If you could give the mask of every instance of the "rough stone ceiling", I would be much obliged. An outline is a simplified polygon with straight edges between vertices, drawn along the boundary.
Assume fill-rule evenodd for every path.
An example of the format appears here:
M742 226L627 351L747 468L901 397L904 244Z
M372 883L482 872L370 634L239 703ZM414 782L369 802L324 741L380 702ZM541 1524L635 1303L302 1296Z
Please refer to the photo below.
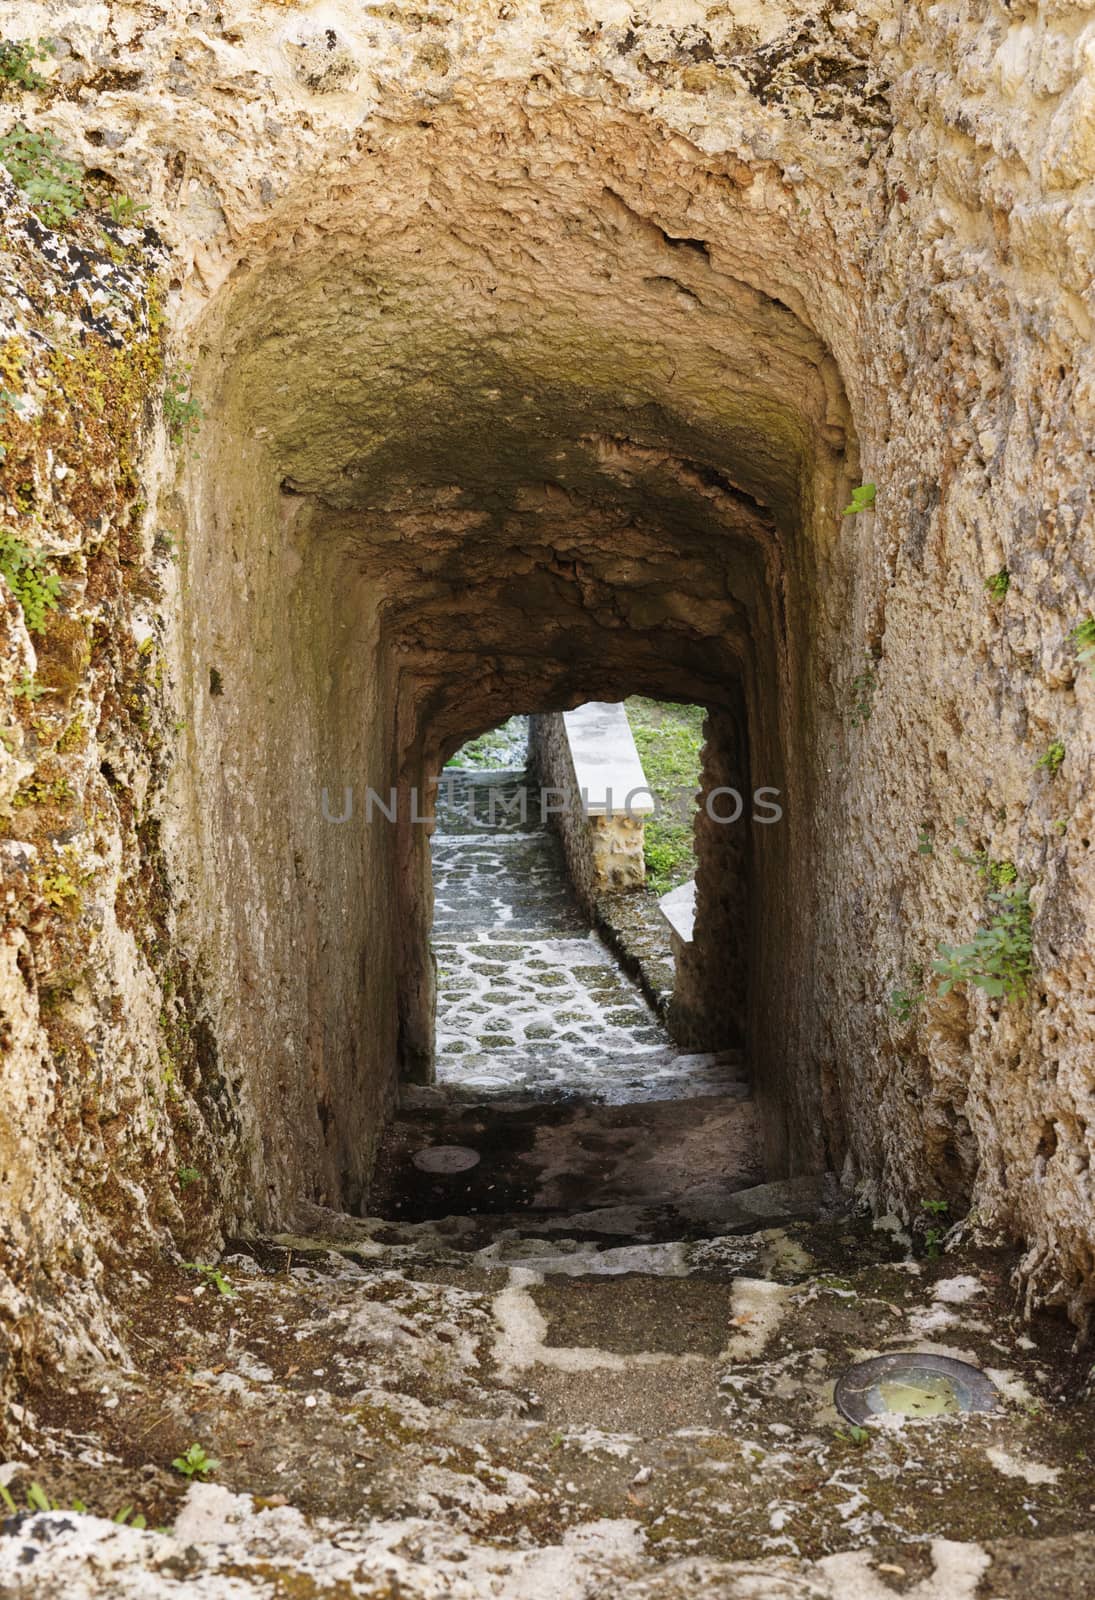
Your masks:
M553 458L560 429L545 426L561 406L572 432L593 427L678 448L678 453L736 469L743 488L781 515L796 512L804 457L819 444L844 448L847 423L838 374L823 344L796 312L795 266L757 238L734 183L719 172L680 171L671 141L631 117L597 115L577 101L536 118L501 90L493 106L471 118L452 105L347 152L324 192L309 195L306 219L291 205L237 269L223 350L289 478L340 507L371 501L379 481L451 482L453 465L491 487L513 473L526 478L531 440L542 440Z
M554 126L550 160L540 153L540 133L502 97L493 116L473 123L455 107L347 156L330 193L316 197L307 220L238 269L221 325L204 339L216 407L259 441L286 496L296 496L295 537L339 542L346 579L379 614L411 695L443 743L517 707L526 709L639 687L711 701L763 651L792 566L810 567L809 524L833 526L832 486L855 448L836 365L820 340L783 300L749 282L731 182L710 179L705 207L677 183L665 139L638 138L630 120L593 121L578 107L573 125Z

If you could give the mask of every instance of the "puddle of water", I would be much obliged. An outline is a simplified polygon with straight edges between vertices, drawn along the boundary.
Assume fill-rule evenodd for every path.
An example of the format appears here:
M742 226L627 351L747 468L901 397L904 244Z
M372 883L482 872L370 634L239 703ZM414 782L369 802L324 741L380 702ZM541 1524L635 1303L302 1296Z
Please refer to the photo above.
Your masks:
M888 1412L916 1416L959 1414L961 1409L954 1387L949 1379L941 1376L919 1382L894 1380L884 1382L868 1392L868 1404L877 1395L883 1404L878 1408Z

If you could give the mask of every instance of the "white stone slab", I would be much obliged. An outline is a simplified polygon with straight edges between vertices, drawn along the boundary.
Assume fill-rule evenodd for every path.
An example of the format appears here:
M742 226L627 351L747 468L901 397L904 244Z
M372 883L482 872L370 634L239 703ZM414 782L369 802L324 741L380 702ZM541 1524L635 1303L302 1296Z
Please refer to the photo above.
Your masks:
M694 877L684 884L660 897L658 903L660 911L673 930L683 942L691 942L694 928L696 884Z
M589 815L623 814L627 811L637 817L653 814L657 806L647 784L623 703L590 702L563 714L578 788L584 793L584 806Z

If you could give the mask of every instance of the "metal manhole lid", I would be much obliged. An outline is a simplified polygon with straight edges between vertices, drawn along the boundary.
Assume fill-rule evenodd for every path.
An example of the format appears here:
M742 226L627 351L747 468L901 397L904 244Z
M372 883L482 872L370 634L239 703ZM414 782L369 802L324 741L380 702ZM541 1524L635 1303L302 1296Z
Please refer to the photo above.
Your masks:
M989 1378L974 1366L953 1358L908 1350L872 1358L849 1367L837 1380L834 1397L838 1410L850 1423L861 1424L885 1414L919 1418L993 1411L998 1405L998 1392Z
M455 1174L469 1170L478 1164L481 1158L478 1152L468 1147L444 1145L426 1147L415 1152L412 1158L413 1164L422 1171L440 1174Z

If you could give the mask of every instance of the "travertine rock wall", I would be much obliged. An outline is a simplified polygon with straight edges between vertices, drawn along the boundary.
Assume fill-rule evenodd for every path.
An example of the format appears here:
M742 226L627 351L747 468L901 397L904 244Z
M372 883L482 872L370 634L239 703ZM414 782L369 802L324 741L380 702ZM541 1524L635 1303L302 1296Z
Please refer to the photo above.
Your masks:
M193 448L166 448L149 373L106 418L127 467L81 466L90 402L57 409L48 439L26 415L3 423L3 525L46 549L64 581L62 614L31 637L6 593L5 691L71 637L64 707L17 694L6 714L6 1306L17 1342L40 1338L45 1298L67 1288L53 1326L75 1329L120 1209L142 1238L275 1218L304 1190L327 1203L361 1198L375 1131L399 1066L428 1071L430 993L426 830L326 822L318 791L419 783L461 739L507 714L640 691L747 709L750 781L781 788L786 821L752 839L752 1046L774 1167L838 1165L907 1214L935 1195L1026 1242L1028 1286L1084 1322L1094 1289L1091 757L1095 678L1078 667L1069 631L1095 608L1090 498L1093 19L1075 6L739 3L462 0L430 10L238 0L192 6L48 3L0 6L5 36L55 38L48 90L2 102L0 118L51 127L99 185L146 202L167 254L139 233L113 241L139 281L121 297L136 327L151 296L172 370L189 361L206 417ZM891 990L920 991L938 942L966 939L986 910L980 851L1033 885L1034 977L1027 1000L1002 1006L972 989L891 1012ZM31 309L40 322L3 386L38 401L54 337L45 295L73 292L57 258ZM30 846L50 857L72 846L79 895L25 896ZM134 574L92 585L97 553L128 517ZM8 227L7 282L40 271ZM878 485L875 510L841 518L851 485ZM67 794L13 807L20 785L64 783ZM1067 753L1056 776L1035 763L1057 737ZM994 604L984 580L1007 567L1011 586ZM57 491L71 458L83 499Z
M111 225L69 239L42 229L3 174L4 247L0 276L3 381L0 660L0 799L2 803L3 939L0 943L3 1110L0 1116L0 1287L6 1383L19 1357L120 1349L107 1303L112 1282L127 1281L143 1248L174 1238L197 1251L216 1240L220 1190L198 1181L184 1194L178 1170L214 1172L232 1106L218 1081L194 967L173 943L174 905L158 822L170 761L176 571L140 496L162 468L162 457L142 434L142 415L162 370L161 250L153 234Z

